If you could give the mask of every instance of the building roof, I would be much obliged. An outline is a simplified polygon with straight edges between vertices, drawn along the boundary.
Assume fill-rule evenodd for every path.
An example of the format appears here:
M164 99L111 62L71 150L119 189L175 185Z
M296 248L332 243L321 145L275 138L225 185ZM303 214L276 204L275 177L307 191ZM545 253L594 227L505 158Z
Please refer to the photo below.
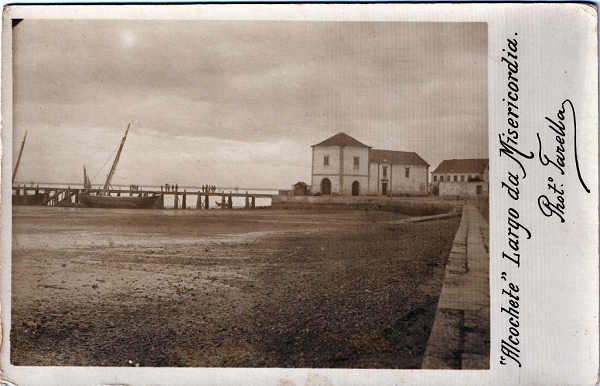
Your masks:
M449 160L443 160L440 164L432 173L436 174L437 173L483 173L489 163L489 159L451 159Z
M369 161L382 162L388 162L394 164L398 164L424 166L429 166L429 164L420 157L417 153L413 152L396 151L388 150L372 149L371 146L366 145L358 141L352 137L342 132L341 132L319 143L311 146L344 146L365 147L369 148Z
M429 164L424 160L415 152L395 151L390 150L370 149L369 154L369 158L370 162L388 162L392 164L414 165L419 166L429 166Z
M329 138L319 143L311 146L346 146L365 147L370 148L370 146L364 144L358 141L352 137L342 132L340 132Z

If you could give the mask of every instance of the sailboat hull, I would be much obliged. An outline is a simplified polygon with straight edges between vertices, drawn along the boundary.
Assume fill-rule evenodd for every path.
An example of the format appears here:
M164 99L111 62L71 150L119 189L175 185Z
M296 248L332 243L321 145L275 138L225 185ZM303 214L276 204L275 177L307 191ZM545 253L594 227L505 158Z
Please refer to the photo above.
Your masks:
M31 195L18 195L12 194L12 205L35 206L39 206L43 205L47 202L48 198L48 194L42 193L39 193Z
M109 208L132 209L142 209L161 208L162 206L161 196L151 197L128 197L110 196L82 194L79 198L81 206L93 208Z

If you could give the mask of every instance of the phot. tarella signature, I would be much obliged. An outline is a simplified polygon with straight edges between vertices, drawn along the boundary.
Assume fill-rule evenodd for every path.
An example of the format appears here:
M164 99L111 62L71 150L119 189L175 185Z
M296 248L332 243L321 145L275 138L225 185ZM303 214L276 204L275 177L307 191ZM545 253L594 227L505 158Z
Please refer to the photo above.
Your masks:
M577 129L575 109L573 103L570 99L566 99L561 103L561 107L556 114L556 119L545 117L545 120L549 123L548 127L555 135L554 139L556 144L555 151L553 156L543 153L540 133L537 133L538 145L538 157L543 166L553 166L561 175L565 175L567 166L566 155L567 150L565 146L566 142L567 130L565 123L569 111L572 117L573 129L573 146L574 162L580 183L584 190L590 194L590 190L584 181L581 172L578 158L577 145Z
M556 176L547 176L547 188L548 192L539 196L537 201L539 210L544 216L549 217L555 216L559 219L561 223L565 223L567 210L566 195L567 190L565 181L560 181L560 176L566 175L568 171L568 146L567 138L569 122L572 121L573 129L573 158L579 181L583 189L590 194L590 190L584 181L581 172L578 159L577 148L577 137L575 109L573 103L570 99L565 99L556 114L556 118L545 117L549 129L554 136L555 149L553 154L549 155L543 151L541 135L537 132L538 146L538 158L541 164L549 167L559 174ZM570 114L571 120L567 119Z

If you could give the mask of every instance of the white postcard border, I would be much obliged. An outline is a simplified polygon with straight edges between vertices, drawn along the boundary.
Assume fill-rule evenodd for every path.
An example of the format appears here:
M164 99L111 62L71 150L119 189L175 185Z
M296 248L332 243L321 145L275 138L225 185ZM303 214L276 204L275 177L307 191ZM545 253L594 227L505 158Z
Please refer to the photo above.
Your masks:
M11 18L66 19L95 19L314 20L488 22L488 81L490 177L490 237L491 341L490 371L399 370L155 368L14 367L8 363L9 343L11 209L2 205L2 314L3 334L1 360L4 379L19 385L50 385L113 384L146 385L245 384L251 385L278 384L311 385L322 384L390 385L395 384L427 384L450 385L478 384L589 384L597 382L598 362L598 183L597 14L591 6L580 4L383 4L221 5L17 6L5 8L2 39L3 56L2 89L2 144L12 144L10 25ZM521 147L533 151L537 149L536 133L544 129L544 117L555 112L566 97L576 105L580 163L591 194L583 193L571 169L564 182L568 187L568 223L558 224L555 217L543 217L535 205L539 195L543 194L548 173L532 160L528 167L529 176L522 183L520 203L512 203L500 184L512 166L505 156L499 156L499 135L506 127L506 105L500 100L506 95L507 73L501 59L507 40L515 38L518 32L519 80L521 100ZM500 364L501 341L506 334L506 321L500 310L506 301L499 294L506 285L500 275L504 271L520 288L522 318L520 328L523 367ZM506 247L507 211L512 207L518 208L523 222L534 236L521 244L522 267L516 269L501 256ZM11 146L2 146L2 202L10 201Z

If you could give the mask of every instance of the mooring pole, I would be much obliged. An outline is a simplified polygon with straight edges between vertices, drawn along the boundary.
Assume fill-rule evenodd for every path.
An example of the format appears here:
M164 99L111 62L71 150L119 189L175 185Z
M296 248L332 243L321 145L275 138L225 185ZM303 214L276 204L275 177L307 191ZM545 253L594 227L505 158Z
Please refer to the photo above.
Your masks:
M255 207L255 196L252 196L251 201L251 208L254 209Z
M165 208L164 201L164 194L161 189L160 200L160 205L161 209L164 209Z
M204 208L207 209L209 209L209 195L205 195L205 204Z
M225 196L224 193L221 197L221 208L224 209L226 208L225 200Z
M231 209L232 209L232 197L231 192L228 197L228 208Z
M245 209L249 209L249 196L246 196L245 199Z
M175 193L174 196L174 209L178 209L179 203L179 198L177 193Z
M182 209L187 209L187 198L186 200L187 194L185 188L182 196Z

